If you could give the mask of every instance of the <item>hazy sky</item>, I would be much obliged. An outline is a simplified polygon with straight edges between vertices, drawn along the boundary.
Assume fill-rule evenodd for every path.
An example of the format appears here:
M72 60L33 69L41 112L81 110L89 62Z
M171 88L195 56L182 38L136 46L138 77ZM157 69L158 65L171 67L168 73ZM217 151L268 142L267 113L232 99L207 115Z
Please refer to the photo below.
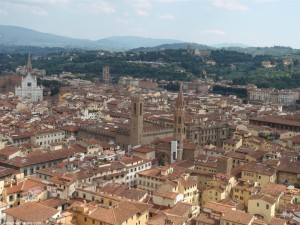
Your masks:
M33 29L39 31L72 37L96 40L110 36L122 35L133 35L156 38L168 38L205 44L228 43L241 43L252 46L270 46L279 45L300 48L300 0L0 0L0 24L20 26Z

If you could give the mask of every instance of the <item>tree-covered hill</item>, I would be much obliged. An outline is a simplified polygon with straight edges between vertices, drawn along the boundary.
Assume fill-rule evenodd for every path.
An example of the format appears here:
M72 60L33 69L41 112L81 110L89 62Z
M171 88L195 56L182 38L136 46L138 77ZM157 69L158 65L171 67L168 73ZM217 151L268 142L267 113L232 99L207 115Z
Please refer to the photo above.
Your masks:
M119 52L95 51L78 51L69 49L58 52L54 51L46 56L37 57L33 57L32 63L35 68L46 69L48 75L61 73L63 71L86 74L87 79L98 77L102 74L102 66L107 65L111 67L111 73L116 76L130 76L142 78L151 78L157 80L184 80L191 81L197 78L202 78L206 76L214 78L215 80L226 79L232 80L234 84L242 84L253 83L260 87L291 88L300 87L300 53L295 53L283 56L259 55L255 56L241 52L225 50L211 50L210 56L201 56L193 54L185 49L168 49L156 51L138 51ZM27 54L3 54L0 54L0 71L14 70L19 65L26 65ZM269 61L274 68L264 68L261 61ZM284 65L283 60L289 59L293 60L291 65Z

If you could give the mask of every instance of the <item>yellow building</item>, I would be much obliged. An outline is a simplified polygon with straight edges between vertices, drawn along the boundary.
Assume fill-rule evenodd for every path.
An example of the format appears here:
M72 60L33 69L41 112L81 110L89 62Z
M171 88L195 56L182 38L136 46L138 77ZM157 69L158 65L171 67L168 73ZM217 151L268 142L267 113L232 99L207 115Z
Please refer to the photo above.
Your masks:
M258 194L250 197L248 201L248 212L253 215L255 215L259 217L265 221L269 221L271 218L275 216L276 210L276 199L273 197L262 194Z
M220 187L216 186L211 186L202 192L202 200L201 205L203 205L210 201L214 201L216 202L220 200L222 200L226 198L226 194L224 189Z
M225 150L226 151L234 151L242 146L243 143L242 139L229 139L224 141L223 142L223 147Z
M272 166L261 163L252 162L250 163L245 165L242 169L242 180L247 180L251 181L256 182L261 186L263 187L264 186L269 182L275 183L276 181L276 169L273 167Z
M155 190L156 192L157 188L173 174L173 168L171 167L165 170L164 170L160 168L153 168L143 171L136 173L138 174L137 183L137 188L148 191L149 194L152 194Z
M183 177L179 178L174 181L177 181L179 184L179 188L178 193L182 193L184 196L184 201L190 203L194 203L194 204L198 203L198 196L197 181L191 178L190 178L188 174L183 174Z
M235 185L232 189L232 197L237 200L241 203L247 206L248 205L248 201L250 196L258 193L260 189L260 188L257 183L248 181L239 180L238 184Z
M46 189L46 185L39 179L34 177L29 177L25 180L19 180L14 183L11 183L10 186L6 187L3 191L2 196L4 203L8 203L9 207L11 207L16 206L29 201L34 201L43 200L47 198L47 195L45 189ZM35 194L30 196L31 199L29 199L29 193L33 193Z
M281 160L280 165L279 163L277 175L278 183L286 185L292 185L296 187L296 188L300 188L300 184L299 180L300 176L300 162L296 160L292 161L288 160Z
M138 173L138 188L143 190L147 190L149 194L153 194L155 191L164 192L164 191L178 193L183 195L184 201L191 203L197 203L198 199L197 181L189 176L189 174L174 171L172 166L168 165L161 168L157 167L158 168L152 168L148 170L142 171Z
M224 199L229 196L232 188L235 184L236 182L234 177L230 175L219 173L214 176L213 180L207 182L207 186L203 192L202 193L202 205L209 201L218 201Z
M76 202L70 206L70 210L73 214L73 218L72 223L79 225L141 225L146 224L149 218L149 209L153 206L149 204L132 201L123 201L118 204L114 206L109 207L101 205L95 205Z
M155 191L152 196L153 202L154 204L163 206L172 207L178 202L183 201L183 194L178 193L174 192L166 191Z
M200 171L212 173L216 173L217 171L217 157L207 156L206 155L204 159L197 159L195 162L195 170Z
M190 174L193 178L197 180L197 185L198 189L204 189L206 186L208 181L212 180L214 175L214 173L205 172L196 170L192 170Z

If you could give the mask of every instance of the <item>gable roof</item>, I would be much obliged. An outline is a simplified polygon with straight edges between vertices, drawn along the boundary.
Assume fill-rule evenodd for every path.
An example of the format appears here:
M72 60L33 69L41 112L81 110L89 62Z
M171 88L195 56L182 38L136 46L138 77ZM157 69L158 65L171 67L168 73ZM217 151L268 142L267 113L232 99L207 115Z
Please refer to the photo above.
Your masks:
M52 217L59 212L59 210L49 207L39 203L33 202L28 202L19 206L7 209L3 211L5 213L9 215L22 221L31 222L45 222L49 220Z

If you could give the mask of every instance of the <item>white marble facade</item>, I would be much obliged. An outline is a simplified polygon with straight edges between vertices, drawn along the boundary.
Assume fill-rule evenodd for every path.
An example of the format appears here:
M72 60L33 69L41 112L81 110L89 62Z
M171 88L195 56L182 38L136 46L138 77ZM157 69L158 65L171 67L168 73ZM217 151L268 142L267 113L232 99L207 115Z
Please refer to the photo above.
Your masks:
M43 91L44 87L42 86L38 86L37 84L37 80L36 76L31 76L32 68L30 57L30 52L28 55L27 71L27 76L24 78L22 77L21 85L15 87L15 95L23 98L30 99L32 103L33 102L43 101Z
M43 101L43 86L38 86L36 77L31 76L31 75L29 72L25 78L22 77L22 81L20 86L17 86L15 89L15 94L20 97L30 99L32 102Z

